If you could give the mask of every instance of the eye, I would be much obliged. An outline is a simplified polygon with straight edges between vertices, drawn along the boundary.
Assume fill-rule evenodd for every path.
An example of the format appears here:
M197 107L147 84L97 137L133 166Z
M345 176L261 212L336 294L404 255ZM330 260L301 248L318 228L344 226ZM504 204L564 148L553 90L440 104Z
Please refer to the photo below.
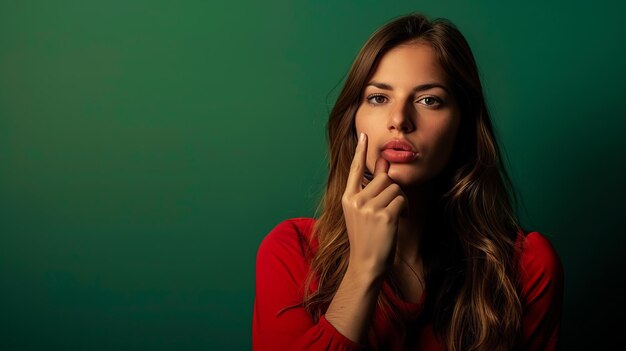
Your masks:
M379 105L384 103L387 99L387 97L383 95L379 94L373 94L369 96L366 99L369 104L375 105Z
M425 103L422 103L423 105L435 107L441 104L441 100L435 97L431 96L427 96L418 100L418 102L422 101Z

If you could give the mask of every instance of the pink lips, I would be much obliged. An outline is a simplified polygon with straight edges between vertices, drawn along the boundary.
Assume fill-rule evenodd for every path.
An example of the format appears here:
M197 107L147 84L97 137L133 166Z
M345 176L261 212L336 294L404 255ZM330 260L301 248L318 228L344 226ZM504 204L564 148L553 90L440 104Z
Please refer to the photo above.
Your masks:
M381 154L383 158L390 162L400 163L404 163L411 162L415 160L419 154L411 144L405 141L397 139L392 139L383 145L383 150Z

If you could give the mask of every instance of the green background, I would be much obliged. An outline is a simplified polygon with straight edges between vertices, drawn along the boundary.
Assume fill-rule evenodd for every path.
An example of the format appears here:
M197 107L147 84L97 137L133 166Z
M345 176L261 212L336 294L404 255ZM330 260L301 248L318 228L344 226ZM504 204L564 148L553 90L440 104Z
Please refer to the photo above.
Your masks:
M188 1L0 1L0 350L143 350L204 349L244 350L250 348L255 256L259 242L280 220L312 215L326 176L325 122L343 78L357 52L372 31L394 17L415 11L452 20L467 37L477 58L492 115L523 205L520 213L527 228L540 231L552 241L565 265L566 289L562 339L565 349L601 348L617 338L613 333L624 328L624 259L623 198L626 56L622 5L600 1L522 2L504 5L502 1L349 1L247 2Z

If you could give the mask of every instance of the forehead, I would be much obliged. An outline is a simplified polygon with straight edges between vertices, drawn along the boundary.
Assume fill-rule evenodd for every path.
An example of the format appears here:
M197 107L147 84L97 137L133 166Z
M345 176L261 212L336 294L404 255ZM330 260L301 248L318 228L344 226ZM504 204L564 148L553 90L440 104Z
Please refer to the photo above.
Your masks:
M412 87L418 84L428 82L438 82L444 84L446 75L437 59L435 51L430 45L422 43L412 43L397 46L386 53L381 59L371 79L371 80L380 81L399 87Z

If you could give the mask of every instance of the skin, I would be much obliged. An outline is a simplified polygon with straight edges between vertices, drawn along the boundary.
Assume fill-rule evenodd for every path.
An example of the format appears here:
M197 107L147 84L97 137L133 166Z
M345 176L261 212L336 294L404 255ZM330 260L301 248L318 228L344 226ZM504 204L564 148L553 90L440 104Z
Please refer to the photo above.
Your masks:
M409 216L400 218L398 239L399 254L406 261L413 265L419 266L418 243L424 218L427 214L430 198L427 183L444 168L450 158L460 121L460 111L448 88L436 87L416 92L411 91L415 87L429 83L434 83L447 87L445 72L438 63L435 52L428 44L418 42L395 47L384 56L369 83L386 83L392 90L385 89L368 84L363 93L362 102L356 114L355 121L357 135L362 132L368 136L367 168L371 170L375 169L376 162L387 162L381 156L383 144L393 138L405 139L416 148L420 155L413 163L390 163L388 173L392 181L398 184L411 201L408 205L410 212Z
M395 47L384 55L369 83L363 93L362 102L355 116L356 135L365 134L356 149L342 203L350 245L348 269L326 313L326 318L338 331L355 342L362 342L366 335L385 276L391 272L398 281L401 293L408 300L416 303L422 293L422 262L419 253L419 244L431 200L428 184L446 165L452 152L460 120L460 111L452 96L447 92L445 74L437 61L434 50L427 44L418 42ZM420 156L410 163L391 163L381 157L383 143L393 138L406 140L416 148ZM431 87L426 90L414 91L414 87L434 82L444 87ZM364 186L364 173L366 168L373 171L374 178Z

